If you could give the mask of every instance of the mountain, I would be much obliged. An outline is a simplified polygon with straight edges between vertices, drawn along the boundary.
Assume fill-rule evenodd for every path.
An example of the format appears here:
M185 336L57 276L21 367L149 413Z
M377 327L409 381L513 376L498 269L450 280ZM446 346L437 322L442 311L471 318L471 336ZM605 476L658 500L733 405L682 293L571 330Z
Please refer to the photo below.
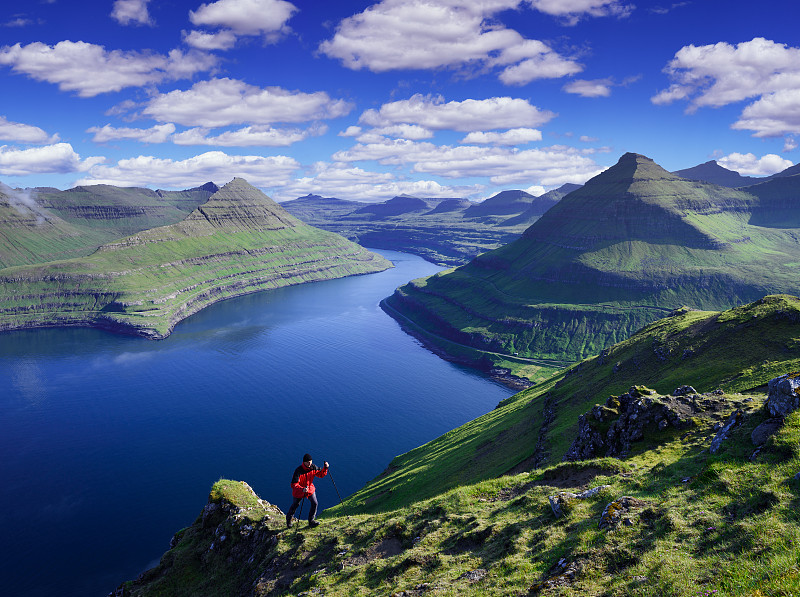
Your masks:
M571 192L580 188L582 185L567 183L560 187L547 192L533 199L527 209L517 216L504 221L501 225L511 227L522 225L530 226L548 210L556 204L560 200Z
M237 178L221 188L179 222L146 230L105 244L86 257L0 269L0 330L50 326L86 325L155 338L165 338L179 321L216 301L257 291L306 282L379 271L392 266L389 262L335 234L316 229L299 221L245 180Z
M460 198L425 198L402 195L378 204L366 204L311 196L281 203L289 212L313 226L338 233L364 246L403 251L419 255L432 262L445 266L462 265L481 253L498 247L515 239L562 195L552 192L540 197L534 197L522 191L505 191L479 204Z
M429 211L432 207L430 202L420 198L407 196L404 195L395 197L385 202L376 204L370 204L355 210L354 215L366 215L378 217L388 217L397 216L414 212Z
M784 170L767 178L770 179L780 178L794 176L800 174L800 164L796 164Z
M464 213L464 217L469 218L480 218L488 216L506 216L523 212L528 209L536 197L524 191L518 190L505 190L483 201L468 208Z
M344 200L336 198L332 198L322 197L318 195L309 194L309 195L292 200L280 203L281 206L294 216L304 221L317 215L326 218L331 218L348 214L362 207L368 206L362 202Z
M729 308L772 292L800 293L800 279L795 272L800 259L800 237L797 230L768 229L748 223L759 208L759 198L746 192L684 179L668 172L643 155L625 154L618 163L560 200L514 242L477 257L465 266L406 284L383 302L387 311L425 333L499 356L579 360L631 335L642 326L683 305L704 309Z
M0 184L0 267L30 264L89 255L102 244L149 228L171 224L181 220L200 204L208 199L218 189L212 182L201 187L180 191L154 191L143 188L124 188L102 185L78 187L65 191L47 188L24 190L15 190Z
M755 226L784 229L791 228L795 229L800 228L800 165L791 168L761 183L747 187L746 191L759 199L758 204L754 210L748 223ZM785 174L791 171L798 172L797 174Z
M158 565L116 589L115 596L249 595L254 597L323 594L333 597L356 594L531 595L794 595L799 591L796 511L800 458L800 413L790 392L800 393L800 298L770 295L749 305L723 312L682 311L646 327L627 340L537 386L506 399L492 411L394 459L385 471L341 504L322 513L320 527L311 530L298 521L287 531L282 510L259 497L247 483L222 479L213 485L208 501L194 523L176 533ZM628 444L623 454L561 461L574 447L605 438L601 450L616 447L609 440L623 437ZM779 417L770 412L783 387L788 406Z
M743 176L737 172L729 170L721 166L716 161L712 160L702 164L689 168L672 172L683 178L711 183L721 186L733 188L748 186L762 181L762 178Z

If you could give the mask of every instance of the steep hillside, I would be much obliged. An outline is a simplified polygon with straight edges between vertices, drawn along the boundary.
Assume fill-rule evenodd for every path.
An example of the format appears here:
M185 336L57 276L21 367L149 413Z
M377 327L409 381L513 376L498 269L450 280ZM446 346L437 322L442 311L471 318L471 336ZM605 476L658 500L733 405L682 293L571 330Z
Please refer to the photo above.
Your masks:
M208 504L194 523L176 534L158 565L117 589L114 596L244 595L258 597L285 595L533 595L668 595L676 597L795 595L799 590L800 528L797 517L800 482L800 411L792 411L800 401L800 299L777 295L725 313L682 312L648 327L602 356L590 359L553 381L510 398L492 412L394 460L383 474L339 506L323 512L321 526L312 530L299 520L287 531L281 510L258 497L246 483L222 480L213 486ZM586 430L608 430L608 438L624 437L630 445L616 456L560 462L569 447L586 435ZM769 399L763 384L777 375L795 371L780 383L770 382ZM656 390L641 386L642 379L652 379Z
M571 192L580 188L582 185L567 183L556 189L554 189L534 198L529 207L519 215L506 220L501 225L505 227L516 227L521 225L530 226L552 207L560 200Z
M13 190L0 183L0 268L58 260L89 255L102 244L150 228L171 224L179 221L218 190L212 182L201 187L180 191L153 191L142 188L124 188L102 185L75 188L65 191L54 189Z
M452 341L496 353L543 358L577 360L596 353L682 305L705 309L728 308L773 292L799 293L800 281L796 273L800 257L800 231L753 226L749 222L760 206L759 198L746 192L683 179L667 172L644 155L625 154L616 165L563 198L514 242L478 257L465 266L406 284L384 302L423 329Z
M180 320L216 301L260 290L305 282L379 271L392 266L386 260L334 234L318 230L302 223L242 179L234 179L178 223L148 230L105 244L88 257L0 270L0 330L48 326L87 325L158 338L166 336Z

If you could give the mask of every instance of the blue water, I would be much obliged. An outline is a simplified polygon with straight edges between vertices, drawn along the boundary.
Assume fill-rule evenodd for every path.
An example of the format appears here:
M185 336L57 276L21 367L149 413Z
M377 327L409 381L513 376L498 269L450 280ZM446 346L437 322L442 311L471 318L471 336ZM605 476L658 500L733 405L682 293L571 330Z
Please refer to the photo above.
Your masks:
M212 484L221 477L247 481L261 497L286 510L291 502L288 481L305 451L318 463L329 460L333 477L343 498L380 473L392 458L486 412L513 392L473 371L439 359L406 334L378 306L379 301L408 280L437 272L439 268L412 255L380 250L396 267L385 272L260 293L215 304L179 324L169 338L159 342L85 329L38 330L0 334L0 578L0 595L27 597L100 597L157 562L175 531L192 523L203 507ZM321 509L339 501L329 479L317 481Z

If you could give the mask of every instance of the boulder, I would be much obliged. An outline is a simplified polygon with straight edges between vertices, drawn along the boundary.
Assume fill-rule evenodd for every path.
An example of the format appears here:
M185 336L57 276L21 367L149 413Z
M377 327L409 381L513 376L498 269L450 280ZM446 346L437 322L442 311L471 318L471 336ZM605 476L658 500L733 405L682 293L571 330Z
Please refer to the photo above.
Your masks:
M794 372L773 379L768 382L768 398L765 406L772 417L784 417L795 410L800 406L800 372Z
M577 494L570 492L562 492L548 497L552 509L556 517L559 518L567 514L571 507L571 501L579 499L585 499L593 497L611 485L600 485Z
M779 417L775 417L766 420L755 428L751 435L752 444L756 446L761 446L766 443L767 440L778 431L783 424L783 418Z
M617 526L623 519L628 520L626 515L630 514L632 510L640 508L645 505L645 502L636 498L629 496L622 496L607 505L601 514L601 518L599 524L599 528L603 530L610 530Z
M683 385L674 390L672 393L673 396L684 396L690 394L697 394L696 390L690 385Z

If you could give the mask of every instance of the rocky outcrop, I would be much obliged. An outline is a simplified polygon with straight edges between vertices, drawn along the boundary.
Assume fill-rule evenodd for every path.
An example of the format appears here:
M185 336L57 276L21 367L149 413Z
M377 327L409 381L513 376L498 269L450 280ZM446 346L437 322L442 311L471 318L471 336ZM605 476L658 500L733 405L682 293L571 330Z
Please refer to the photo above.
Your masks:
M595 405L590 412L579 416L578 427L578 434L563 460L572 461L582 460L599 456L624 456L629 453L632 443L643 439L646 433L662 431L669 427L677 429L685 429L691 425L691 417L702 409L702 402L712 400L709 396L690 395L670 396L658 396L656 392L643 386L634 386L626 393L619 396L611 396L604 405Z
M559 518L566 515L572 507L572 501L586 499L596 496L604 490L610 487L609 485L600 485L577 494L570 492L560 492L554 495L548 497L549 502L555 516Z
M793 372L773 379L768 382L768 397L766 405L767 410L772 417L784 417L795 410L800 406L800 372Z

